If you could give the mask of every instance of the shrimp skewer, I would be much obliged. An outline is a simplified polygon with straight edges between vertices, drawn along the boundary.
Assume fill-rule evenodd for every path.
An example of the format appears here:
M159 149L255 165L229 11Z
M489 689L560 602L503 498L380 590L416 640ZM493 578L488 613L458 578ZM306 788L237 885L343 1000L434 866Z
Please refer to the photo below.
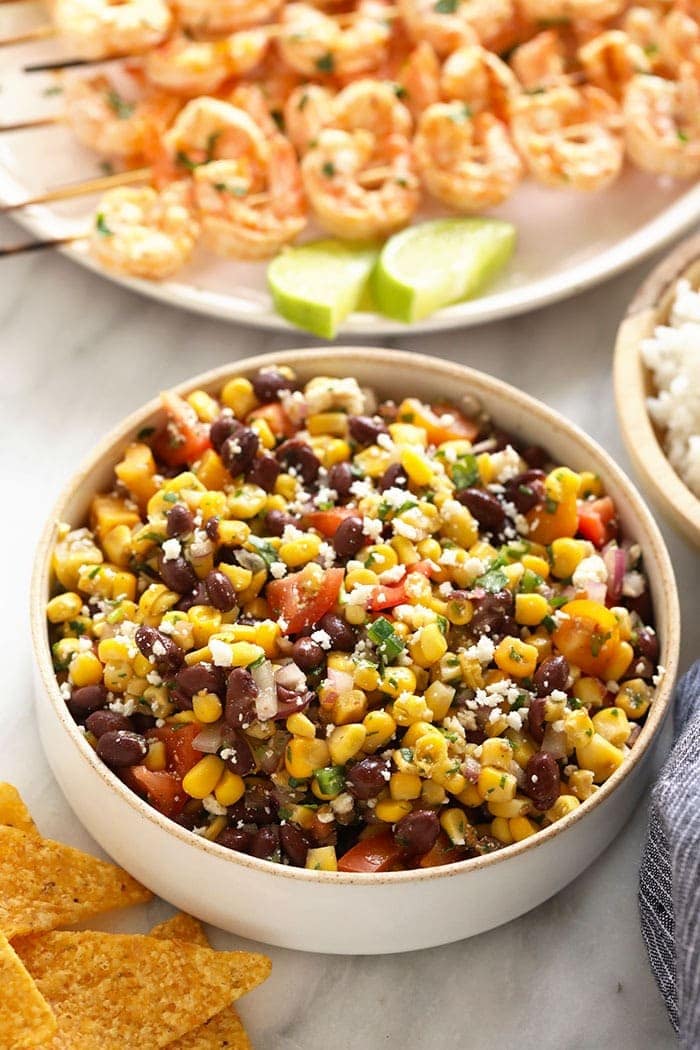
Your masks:
M298 2L287 4L282 15L282 26L277 36L278 49L285 62L293 69L308 77L316 78L331 75L352 77L377 69L385 59L391 33L390 23L385 16L386 6L379 0L360 0L356 14L351 23L346 27L309 4Z
M666 80L656 76L636 76L629 82L623 104L625 140L627 151L633 162L644 171L681 178L692 178L700 175L700 83L689 66L683 66L678 82Z
M264 28L239 31L217 41L194 41L184 35L177 35L150 51L145 60L145 74L152 83L166 91L186 97L211 94L216 91L231 77L245 75L257 67L265 57L270 41L269 32Z
M164 40L170 31L173 23L172 13L164 0L53 0L53 19L58 32L65 36L83 59L99 60L116 55L132 55L143 54Z

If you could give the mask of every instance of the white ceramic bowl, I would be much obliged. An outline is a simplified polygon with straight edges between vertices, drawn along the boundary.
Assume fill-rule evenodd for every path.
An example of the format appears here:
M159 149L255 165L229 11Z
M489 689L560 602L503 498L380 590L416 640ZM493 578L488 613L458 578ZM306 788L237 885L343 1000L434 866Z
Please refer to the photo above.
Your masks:
M63 491L40 542L32 585L31 614L38 669L37 710L41 738L55 777L80 821L115 860L162 897L203 920L246 937L293 949L332 953L373 954L407 951L451 942L497 926L538 905L570 882L610 843L630 815L646 782L652 746L667 711L677 664L680 617L673 571L661 535L636 489L601 448L558 414L500 381L467 368L418 355L388 350L338 348L266 355L212 371L180 386L179 393L199 388L216 391L230 374L250 374L272 362L292 364L304 381L315 374L353 375L385 396L419 395L429 401L475 394L500 425L528 442L543 444L566 465L599 473L618 507L624 533L641 543L652 590L662 661L667 671L631 755L594 796L568 817L532 837L490 855L438 868L372 875L317 872L281 866L226 850L173 824L127 789L101 762L79 732L63 702L53 673L44 610L49 591L51 554L57 522L83 523L93 493L109 487L114 464L135 433L158 418L158 403L154 400L131 416L99 446Z

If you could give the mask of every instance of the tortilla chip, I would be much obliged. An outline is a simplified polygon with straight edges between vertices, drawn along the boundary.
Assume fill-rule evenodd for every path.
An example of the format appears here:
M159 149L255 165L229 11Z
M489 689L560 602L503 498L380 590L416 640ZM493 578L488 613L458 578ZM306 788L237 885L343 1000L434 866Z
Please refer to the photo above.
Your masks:
M0 827L0 929L10 940L18 935L48 930L73 924L106 911L150 900L153 895L121 869L66 845L29 835L12 827Z
M29 811L16 788L11 784L4 782L0 782L0 825L13 827L28 834L39 836L38 830Z
M18 1050L22 1048L33 1047L51 1038L56 1029L56 1021L51 1009L8 941L0 934L0 1012L0 1046L5 1050Z
M181 942L144 936L82 931L37 934L17 939L15 949L56 1014L58 1029L56 1036L45 1044L44 1050L155 1050L181 1037L265 979L272 965L264 956L240 952L220 952Z
M170 1045L170 1050L254 1050L235 1007L232 1005L225 1008L208 1021ZM178 913L169 920L154 927L149 935L159 938L170 938L200 945L208 946L209 942L200 923L192 917L184 913Z

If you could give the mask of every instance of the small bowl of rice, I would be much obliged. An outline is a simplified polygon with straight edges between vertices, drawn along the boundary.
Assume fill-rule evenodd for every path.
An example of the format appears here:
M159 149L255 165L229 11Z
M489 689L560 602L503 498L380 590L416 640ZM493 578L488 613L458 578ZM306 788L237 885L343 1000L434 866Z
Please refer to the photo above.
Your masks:
M615 353L615 397L622 434L634 465L654 501L675 526L693 543L700 546L700 236L696 235L680 245L650 274L637 293L618 332Z

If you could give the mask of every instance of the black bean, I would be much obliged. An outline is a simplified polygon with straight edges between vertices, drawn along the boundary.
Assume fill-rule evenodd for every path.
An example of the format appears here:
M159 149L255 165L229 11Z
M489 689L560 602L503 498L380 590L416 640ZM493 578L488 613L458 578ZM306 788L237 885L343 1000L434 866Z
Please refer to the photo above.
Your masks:
M377 756L370 756L353 764L346 772L346 785L349 792L358 800L365 801L376 797L387 787L389 778L389 765L388 761Z
M235 608L236 604L236 593L231 582L227 576L219 570L213 570L208 573L205 581L208 595L211 605L220 611L226 613Z
M413 856L419 856L428 852L436 842L440 832L440 825L438 815L433 810L418 810L410 813L397 822L394 828L394 839L403 853Z
M268 536L281 537L287 525L295 525L299 520L279 510L272 510L267 513L265 520L265 526Z
M514 505L519 513L524 514L543 501L545 493L544 488L544 474L542 470L534 469L518 475L505 482L504 487L506 500Z
M335 551L339 558L346 559L352 558L363 545L363 523L361 517L351 516L341 521L332 540Z
M559 766L553 756L547 752L542 751L533 755L529 760L525 768L525 781L522 789L533 801L537 809L543 811L550 809L559 796L560 778Z
M553 690L566 691L569 677L569 665L567 660L561 653L545 658L534 673L533 680L536 692L539 697L549 696Z
M71 696L66 705L75 719L80 719L103 707L107 699L107 691L104 685L91 685L72 690Z
M473 598L474 612L469 628L474 637L478 639L482 634L487 634L490 639L496 642L507 635L515 632L518 628L513 618L514 608L514 597L509 591L504 590L494 593L486 593L482 596Z
M252 856L262 859L270 859L279 849L280 839L279 828L276 824L261 828L257 833L253 840L250 851Z
M229 809L229 816L232 821L257 824L259 827L273 824L279 819L279 804L274 794L274 788L269 784L253 780L248 786L242 799Z
M551 458L546 450L540 446L534 445L529 445L521 451L521 456L531 468L541 469L545 467L551 462Z
M658 664L659 654L659 645L658 638L655 632L652 628L644 626L637 630L636 635L635 649L639 652L641 656L654 665Z
M235 729L246 728L257 718L255 703L258 696L258 689L251 673L247 669L239 667L232 670L227 683L224 719L228 725Z
M368 445L376 443L378 437L382 434L387 434L388 430L386 425L383 420L376 420L369 416L361 416L348 416L348 426L350 435L354 441L361 445Z
M388 467L380 479L378 485L379 491L383 492L392 487L405 487L408 481L408 477L402 466L398 463L394 463Z
M261 370L251 380L256 398L263 404L277 400L280 392L286 390L290 390L294 387L292 381L278 370L273 368L268 370Z
M232 729L227 729L227 749L231 752L225 760L228 767L231 771L243 777L247 776L255 770L256 764L250 745L244 735Z
M176 605L175 609L179 611L186 611L195 605L206 605L208 602L208 596L205 585L203 581L198 580L194 588L189 594L185 594Z
M205 531L208 538L213 542L217 542L219 538L219 517L213 516L207 520L205 527Z
M266 453L255 457L246 474L246 479L249 483L257 485L265 491L269 493L273 491L281 469L275 457Z
M250 853L251 846L254 838L255 832L251 829L227 827L221 832L216 841L221 845L229 849L244 853Z
M243 425L230 414L222 415L212 423L210 427L210 440L213 447L216 451L220 453L225 442L231 437L236 435L239 431L243 429Z
M324 652L321 646L307 637L303 637L296 640L292 648L292 658L299 668L304 671L312 670L320 665L324 659Z
M485 531L496 534L501 533L506 523L506 515L503 507L499 500L492 494L477 488L468 488L457 491L456 496L459 502L466 506L474 518Z
M234 477L246 472L251 465L258 450L259 444L259 438L256 432L247 427L243 427L237 433L226 439L221 449L221 458L229 473Z
M330 469L328 475L328 486L336 492L339 498L343 498L349 494L353 479L352 471L348 462L342 462L333 465Z
M97 710L90 714L85 723L86 729L90 732L98 739L108 732L127 731L133 731L133 726L130 720L125 716L119 713L108 710Z
M134 636L137 646L143 655L152 659L157 670L166 676L177 672L184 662L184 652L166 635L147 625L142 625L137 630Z
M175 558L166 559L161 553L159 560L159 570L161 578L168 589L183 595L193 590L197 582L197 577L190 563L181 554Z
M281 845L286 856L292 865L300 867L304 867L308 851L310 847L308 838L304 833L292 824L286 823L281 826L279 830Z
M140 763L148 752L148 745L143 737L133 732L124 730L107 731L98 739L97 754L112 769L122 768Z
M544 718L546 702L544 698L539 697L532 700L530 704L528 718L528 729L535 742L539 744L543 741L546 727Z
M189 509L183 504L176 504L166 513L167 531L168 536L172 538L192 532L194 525L194 521L193 516Z
M222 669L206 661L203 661L184 668L176 675L176 682L177 688L187 695L192 696L203 691L214 693L220 693L225 686L224 674Z
M315 694L310 691L296 692L278 684L276 687L278 707L277 712L274 717L278 719L286 718L293 714L300 712L306 709L315 698Z
M301 478L306 485L312 484L317 479L321 464L310 446L300 439L291 439L280 446L276 454L279 461L286 470L293 469Z
M656 669L656 664L651 662L646 658L641 656L634 659L627 673L629 677L633 673L635 677L639 677L647 679L652 677ZM613 704L614 707L614 699Z
M339 616L333 613L326 613L319 622L319 627L329 635L333 648L343 652L351 652L355 647L357 639L356 634L352 627L343 619Z

